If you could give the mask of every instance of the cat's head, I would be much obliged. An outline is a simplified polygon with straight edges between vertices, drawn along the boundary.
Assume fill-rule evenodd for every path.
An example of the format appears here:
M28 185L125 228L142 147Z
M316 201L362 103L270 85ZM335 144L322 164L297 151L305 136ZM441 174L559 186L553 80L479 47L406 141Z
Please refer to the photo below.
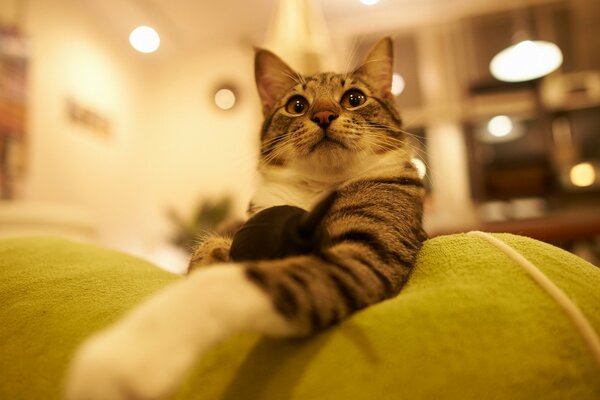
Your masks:
M324 73L304 77L293 70L274 54L266 50L258 50L255 59L256 82L265 118L261 135L261 166L266 167L286 167L311 171L335 171L353 167L355 164L379 157L404 145L400 118L394 106L394 99L391 93L393 54L392 40L384 37L371 49L361 66L354 71L346 74Z

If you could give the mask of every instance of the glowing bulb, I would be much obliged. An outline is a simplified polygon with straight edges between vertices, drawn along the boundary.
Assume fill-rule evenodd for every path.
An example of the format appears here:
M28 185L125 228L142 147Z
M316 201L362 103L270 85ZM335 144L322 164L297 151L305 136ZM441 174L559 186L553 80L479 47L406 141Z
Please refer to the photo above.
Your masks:
M420 159L416 157L413 157L411 161L416 168L419 176L422 180L425 177L427 170L425 163Z
M401 75L397 73L394 73L392 77L392 86L391 91L393 95L397 96L402 93L405 87L405 81Z
M499 115L490 119L487 124L487 129L490 134L495 137L504 137L508 135L512 132L513 128L513 124L511 120L508 116L503 115Z
M151 53L155 51L159 48L160 44L160 38L157 32L153 28L146 26L139 26L131 32L129 37L129 41L132 47L138 51L144 53Z
M216 105L221 109L226 110L231 109L235 105L236 99L234 92L232 90L225 88L221 88L223 89L218 90L215 94L214 100Z
M376 4L381 0L359 0L365 5L372 5Z
M577 164L571 168L569 176L571 181L573 185L580 187L586 187L590 186L595 183L596 178L596 174L594 166L588 162Z
M490 63L490 71L493 76L499 80L509 82L521 82L539 78L552 72L562 65L563 56L559 47L553 43L544 41L538 41L524 40L499 52Z

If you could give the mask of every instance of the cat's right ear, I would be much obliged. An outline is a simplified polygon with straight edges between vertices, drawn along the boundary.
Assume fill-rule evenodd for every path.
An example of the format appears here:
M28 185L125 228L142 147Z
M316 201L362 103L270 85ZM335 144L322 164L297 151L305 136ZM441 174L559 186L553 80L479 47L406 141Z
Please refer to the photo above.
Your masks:
M264 115L267 115L278 101L282 98L287 91L299 82L299 74L292 69L276 55L267 50L261 49L256 49L255 60L255 77L258 91L261 101Z

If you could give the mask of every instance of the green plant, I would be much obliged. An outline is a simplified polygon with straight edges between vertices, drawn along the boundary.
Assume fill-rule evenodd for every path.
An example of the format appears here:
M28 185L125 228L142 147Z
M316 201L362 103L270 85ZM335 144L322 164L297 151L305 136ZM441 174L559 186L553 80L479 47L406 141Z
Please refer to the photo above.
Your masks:
M189 220L183 218L174 210L169 210L169 216L176 227L176 231L172 239L173 243L191 253L193 246L201 240L203 236L215 231L220 224L230 218L232 207L232 200L230 196L226 195L218 199L208 199L200 202Z

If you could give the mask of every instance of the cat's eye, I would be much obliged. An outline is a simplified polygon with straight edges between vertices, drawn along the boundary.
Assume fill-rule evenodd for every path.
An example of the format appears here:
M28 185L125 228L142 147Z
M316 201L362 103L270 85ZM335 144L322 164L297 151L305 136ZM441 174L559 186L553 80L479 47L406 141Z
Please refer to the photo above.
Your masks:
M355 89L352 89L346 92L342 98L341 103L342 106L347 109L350 109L358 107L366 102L367 98L365 94L359 90Z
M285 107L287 112L293 115L301 115L305 113L309 105L307 100L303 96L296 95L289 99Z

